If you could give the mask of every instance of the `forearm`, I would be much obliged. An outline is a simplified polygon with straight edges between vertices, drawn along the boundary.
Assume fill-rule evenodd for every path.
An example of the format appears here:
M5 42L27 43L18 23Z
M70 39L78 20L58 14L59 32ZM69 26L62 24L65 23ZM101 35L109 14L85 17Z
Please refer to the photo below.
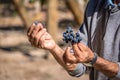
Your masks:
M63 56L65 51L57 45L56 45L54 49L50 50L51 53L56 60L62 67L66 69L65 62L64 64Z
M102 58L98 57L96 63L92 66L103 73L107 76L109 77L113 77L116 76L117 72L118 74L119 68L119 67L117 63L111 62Z
M56 45L55 49L51 50L50 51L58 63L67 70L68 73L72 76L78 77L85 73L86 69L86 65L85 67L84 65L79 63L80 64L71 64L73 65L69 68L67 67L63 59L63 58L65 51L62 49L57 45Z

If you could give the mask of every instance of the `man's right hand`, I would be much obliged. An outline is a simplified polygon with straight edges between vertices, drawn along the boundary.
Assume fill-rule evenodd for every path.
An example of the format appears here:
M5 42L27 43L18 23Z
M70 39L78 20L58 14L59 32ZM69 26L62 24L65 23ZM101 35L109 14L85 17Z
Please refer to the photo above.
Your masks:
M58 62L60 65L61 63L61 67L62 65L67 71L71 71L75 69L76 65L77 64L70 64L69 66L68 62L67 64L65 59L63 59L64 52L65 54L64 50L59 47L52 38L51 36L46 30L41 23L39 23L36 25L33 23L30 27L27 32L27 35L29 40L32 45L38 48L46 49L49 50Z
M32 45L38 48L40 48L50 50L54 49L56 46L56 44L54 40L53 40L51 36L46 30L41 23L38 23L36 26L35 23L33 23L29 28L27 32L27 35L29 40Z

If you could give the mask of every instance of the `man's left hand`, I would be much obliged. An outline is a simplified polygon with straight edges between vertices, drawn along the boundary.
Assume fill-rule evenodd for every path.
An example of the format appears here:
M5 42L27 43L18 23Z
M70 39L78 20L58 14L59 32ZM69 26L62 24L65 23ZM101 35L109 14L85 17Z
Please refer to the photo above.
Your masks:
M94 55L95 54L91 51L92 50L83 44L81 43L77 43L73 44L72 48L73 46L74 55L70 54L69 50L70 51L69 47L68 49L67 47L66 53L64 54L66 54L65 59L66 57L66 63L74 63L72 62L77 63L88 63L93 59ZM73 58L75 59L70 59ZM69 56L68 57L68 55L69 55Z

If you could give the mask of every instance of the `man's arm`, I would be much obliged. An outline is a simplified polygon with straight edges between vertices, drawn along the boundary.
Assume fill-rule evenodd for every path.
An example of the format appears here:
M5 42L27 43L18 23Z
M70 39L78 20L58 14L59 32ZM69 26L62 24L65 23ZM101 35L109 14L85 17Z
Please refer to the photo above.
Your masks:
M86 71L86 66L80 63L76 64L77 63L73 63L69 65L67 65L65 61L66 61L64 58L64 56L66 52L67 51L65 51L62 49L57 45L56 46L54 49L50 50L51 53L59 64L63 67L65 68L69 75L77 77L79 77L85 73ZM71 53L67 53L70 54L71 54ZM70 52L70 50L68 51Z
M119 69L119 65L117 63L113 62L111 62L102 58L98 57L97 60L93 66L94 68L100 71L106 75L106 76L111 77L115 77L118 73Z
M67 67L65 63L63 58L65 51L62 49L56 44L56 47L54 49L50 50L49 50L54 57L60 65L61 65L67 70L69 70L69 67ZM70 66L72 67L70 69L73 70L74 70L75 66L77 65L75 64Z
M69 60L67 60L70 64L70 62L81 63L88 63L92 61L94 57L94 53L89 49L91 48L89 48L83 44L81 43L77 43L79 44L73 44L73 48L74 52L75 55L68 56L65 57ZM119 79L120 79L120 69L118 63L112 62L99 57L98 57L96 61L93 65L93 67L107 76L111 78L115 77ZM77 59L71 59L71 56L73 57L73 56Z
M74 63L70 65L66 65L64 59L63 58L65 51L58 46L52 38L52 37L46 30L41 23L39 23L36 25L33 23L28 30L27 35L29 40L32 45L38 48L49 50L54 57L60 65L66 69L68 71L75 71L75 70L78 65L75 63ZM77 72L80 76L82 73L84 72L81 72L85 70L81 70L84 68L81 67L84 67L79 65L79 69L80 67L82 69L80 70L78 71L77 69Z

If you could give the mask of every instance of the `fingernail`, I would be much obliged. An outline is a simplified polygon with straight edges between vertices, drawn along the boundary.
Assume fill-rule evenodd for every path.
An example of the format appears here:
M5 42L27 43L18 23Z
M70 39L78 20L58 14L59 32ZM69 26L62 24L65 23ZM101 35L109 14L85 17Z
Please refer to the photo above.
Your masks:
M32 25L32 26L36 26L34 22Z
M46 31L45 27L43 30Z
M70 64L71 63L67 63L65 64L69 66Z

